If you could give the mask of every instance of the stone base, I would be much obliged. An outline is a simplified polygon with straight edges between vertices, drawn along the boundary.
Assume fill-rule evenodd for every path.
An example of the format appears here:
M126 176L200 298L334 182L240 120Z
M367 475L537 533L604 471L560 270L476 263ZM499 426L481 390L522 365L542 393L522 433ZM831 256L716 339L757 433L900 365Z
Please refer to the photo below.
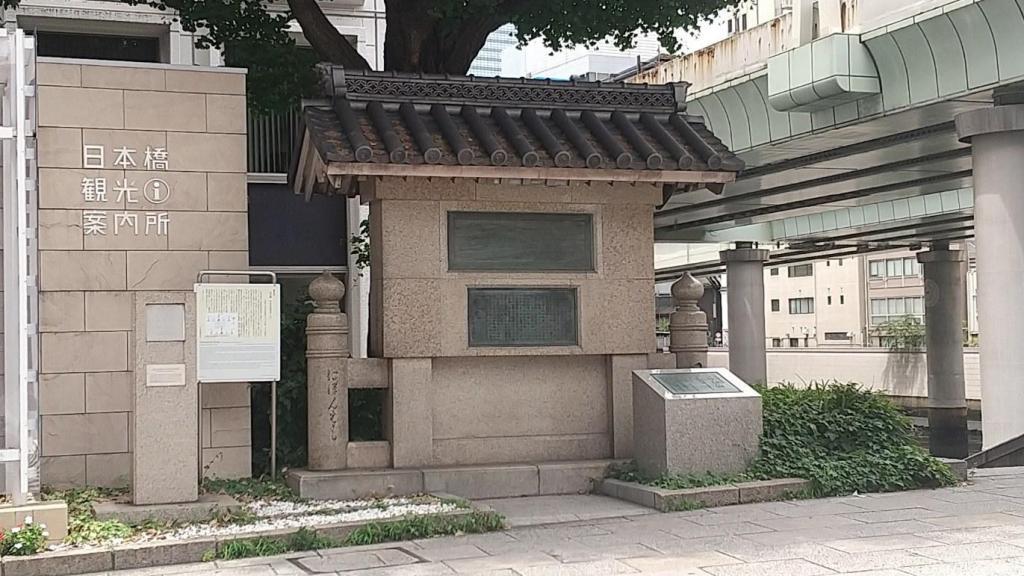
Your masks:
M11 505L0 505L0 529L7 531L11 528L24 524L26 518L31 517L33 522L44 524L50 535L48 542L60 542L67 536L68 522L68 512L66 503L62 501L47 501L23 504L19 506Z
M954 475L959 481L964 482L968 481L969 471L968 463L966 460L949 458L939 458L940 461L949 466Z
M611 460L556 462L529 464L487 465L413 469L350 470L327 472L322 471L292 470L287 473L287 483L300 497L316 499L346 499L442 492L469 499L477 499L589 493L602 480L609 465L618 462Z
M201 496L196 502L171 504L134 505L129 503L109 502L94 504L94 511L98 520L116 519L130 525L137 525L149 520L155 520L163 522L201 522L212 518L222 513L233 512L241 509L241 504L231 496L223 495L207 494Z

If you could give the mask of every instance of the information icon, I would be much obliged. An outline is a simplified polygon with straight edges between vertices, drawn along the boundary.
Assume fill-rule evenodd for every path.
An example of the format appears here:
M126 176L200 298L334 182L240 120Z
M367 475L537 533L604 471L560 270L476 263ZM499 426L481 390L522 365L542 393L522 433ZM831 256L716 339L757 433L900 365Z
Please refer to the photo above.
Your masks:
M170 187L163 179L155 178L146 182L143 192L146 199L153 204L161 204L167 201L170 196Z

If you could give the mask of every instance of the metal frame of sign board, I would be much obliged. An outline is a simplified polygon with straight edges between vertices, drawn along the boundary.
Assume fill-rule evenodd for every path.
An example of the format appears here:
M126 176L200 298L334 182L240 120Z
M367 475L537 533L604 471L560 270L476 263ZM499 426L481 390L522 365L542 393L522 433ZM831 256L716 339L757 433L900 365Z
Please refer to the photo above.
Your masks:
M664 397L668 399L699 399L736 398L760 396L753 388L726 368L693 368L691 369L658 369L633 371L638 375L650 386L656 390ZM655 375L670 374L673 373L715 373L721 376L739 390L735 392L706 393L696 394L675 394L670 391L660 382L653 377Z
M277 409L276 405L278 380L271 380L271 437L270 442L271 478L276 479L277 460L276 456L277 436ZM250 277L254 276L270 278L272 284L277 284L277 273L268 271L211 271L205 270L199 272L197 276L197 284L203 284L203 279L208 276L243 276ZM199 417L199 421L202 422L202 387L203 381L199 381L197 385ZM202 443L201 432L198 439L200 444L199 448L200 460L199 472L201 483L203 474L202 465ZM198 362L198 351L199 341L197 333L197 364ZM197 318L196 326L198 331L200 326Z

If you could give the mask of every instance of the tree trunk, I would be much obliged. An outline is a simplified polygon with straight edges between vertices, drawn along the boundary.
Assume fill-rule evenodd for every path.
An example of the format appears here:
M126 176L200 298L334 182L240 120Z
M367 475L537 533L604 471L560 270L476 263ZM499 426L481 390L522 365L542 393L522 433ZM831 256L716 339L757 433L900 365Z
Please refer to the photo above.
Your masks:
M460 75L466 73L491 32L507 21L496 8L484 15L470 15L456 22L444 22L437 17L429 15L420 2L413 0L389 0L386 18L387 26L384 51L385 69L404 72L443 73Z
M303 34L320 57L331 63L338 64L351 69L371 69L370 64L360 55L356 49L330 22L314 0L287 0L292 14L301 26Z

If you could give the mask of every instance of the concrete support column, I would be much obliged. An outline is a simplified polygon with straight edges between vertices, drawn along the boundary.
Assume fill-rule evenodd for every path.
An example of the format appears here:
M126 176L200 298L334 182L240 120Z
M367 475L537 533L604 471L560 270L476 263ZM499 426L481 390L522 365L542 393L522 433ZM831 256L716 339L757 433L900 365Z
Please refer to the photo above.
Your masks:
M349 357L347 316L341 311L340 303L345 293L344 284L330 273L325 271L311 283L308 291L316 309L307 317L306 334L307 338L308 452L308 467L312 470L340 470L347 468L348 421L347 361Z
M764 277L763 267L768 255L768 250L754 248L751 242L737 242L735 249L722 251L719 258L726 263L729 331L729 354L730 370L748 384L767 383L765 314L764 309Z
M974 213L978 274L978 313L981 332L980 360L984 449L1024 434L1024 380L1024 307L1019 299L1024 282L1024 151L1024 100L1023 95L996 91L996 107L963 113L956 117L956 127L961 140L972 143L975 204Z
M965 304L966 254L959 250L950 250L948 242L935 242L928 252L918 252L917 259L923 266L925 289L925 323L927 348L929 447L932 454L941 457L962 459L968 456L967 412L963 355L963 327Z
M676 368L701 368L707 366L708 354L708 327L706 315L697 305L704 292L704 285L687 271L683 276L672 285L671 290L676 310L670 317L670 350L676 357Z

